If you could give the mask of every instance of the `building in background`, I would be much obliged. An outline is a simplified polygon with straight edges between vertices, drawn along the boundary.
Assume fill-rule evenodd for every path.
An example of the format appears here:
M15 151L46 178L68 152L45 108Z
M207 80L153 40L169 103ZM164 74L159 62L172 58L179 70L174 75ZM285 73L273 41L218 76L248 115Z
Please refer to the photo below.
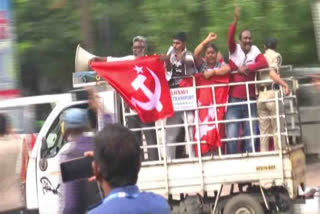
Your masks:
M17 86L17 73L14 55L14 48L15 40L12 15L11 14L11 6L9 0L1 0L0 3L0 90L15 89Z

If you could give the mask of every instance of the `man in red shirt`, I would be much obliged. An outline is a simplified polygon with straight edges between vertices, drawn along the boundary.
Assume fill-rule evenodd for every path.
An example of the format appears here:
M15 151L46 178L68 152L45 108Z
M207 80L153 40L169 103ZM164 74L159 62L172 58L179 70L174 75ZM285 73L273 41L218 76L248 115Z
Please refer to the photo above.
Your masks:
M234 39L238 20L240 16L239 8L235 7L234 19L229 28L228 36L229 58L229 64L232 71L238 71L231 75L230 82L246 82L255 80L256 70L263 68L268 67L268 63L258 48L254 45L252 45L252 36L250 31L246 29L241 31L239 37L240 44L236 44ZM243 103L243 104L228 106L226 117L227 120L247 119L247 121L227 123L226 130L226 135L228 139L233 138L237 138L239 135L240 124L242 124L244 136L251 136L256 134L257 120L248 121L248 118L256 118L257 116L256 103L250 104L250 112L249 109L249 104ZM232 86L231 85L229 95L229 103L234 103L244 102L248 100L255 100L255 84L248 84L248 92L244 83L240 85ZM237 140L227 142L227 152L230 154L237 153ZM250 138L245 140L244 150L247 152L252 152L252 142ZM249 97L246 97L248 93Z

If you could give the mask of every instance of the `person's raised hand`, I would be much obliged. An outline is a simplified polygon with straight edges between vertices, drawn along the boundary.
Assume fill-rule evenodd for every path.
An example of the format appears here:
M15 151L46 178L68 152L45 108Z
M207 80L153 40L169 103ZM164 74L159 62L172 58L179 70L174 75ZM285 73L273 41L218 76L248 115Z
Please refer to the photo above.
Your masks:
M103 106L100 101L100 98L97 93L94 89L95 88L89 87L88 87L86 88L88 95L88 103L90 108L96 113L100 112L99 111L103 113L103 111L104 113Z
M238 6L235 6L234 17L236 20L239 20L240 16L240 10Z
M215 41L217 39L217 35L215 33L211 32L210 32L206 38L206 42L208 42L208 43L212 41Z

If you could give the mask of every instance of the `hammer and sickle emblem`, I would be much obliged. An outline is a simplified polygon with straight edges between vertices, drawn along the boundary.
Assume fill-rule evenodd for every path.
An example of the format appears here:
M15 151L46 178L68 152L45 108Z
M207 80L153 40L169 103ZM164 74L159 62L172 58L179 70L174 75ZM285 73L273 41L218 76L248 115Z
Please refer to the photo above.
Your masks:
M163 106L161 102L160 103L161 91L161 86L160 81L158 77L153 71L148 68L146 69L149 71L153 78L155 82L155 89L153 94L151 91L144 83L147 78L143 75L139 74L133 81L131 85L136 91L140 89L141 89L146 96L146 97L150 100L146 102L142 102L134 98L131 98L131 102L136 106L137 105L141 108L149 111L154 109L155 107L158 112L162 111Z

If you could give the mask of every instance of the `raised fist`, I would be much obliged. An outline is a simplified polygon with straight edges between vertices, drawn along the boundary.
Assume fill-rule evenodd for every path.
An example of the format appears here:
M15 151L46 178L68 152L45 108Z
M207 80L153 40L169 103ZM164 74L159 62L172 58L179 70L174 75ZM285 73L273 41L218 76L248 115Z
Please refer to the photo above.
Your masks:
M214 33L210 32L207 37L206 39L208 42L215 41L217 39L217 35Z

